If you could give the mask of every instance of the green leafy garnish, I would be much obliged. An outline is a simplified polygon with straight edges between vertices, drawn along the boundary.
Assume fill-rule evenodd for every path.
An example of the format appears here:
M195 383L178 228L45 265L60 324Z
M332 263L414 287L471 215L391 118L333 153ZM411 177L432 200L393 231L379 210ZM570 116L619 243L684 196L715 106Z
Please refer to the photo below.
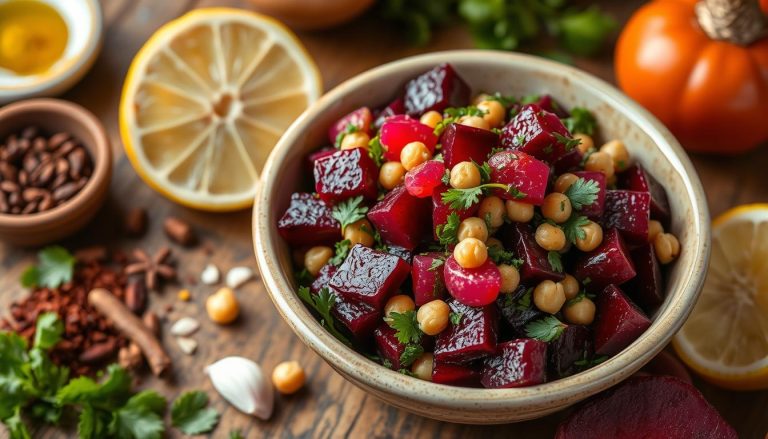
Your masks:
M340 222L342 234L348 225L365 218L368 211L368 207L360 204L364 201L362 196L358 196L346 200L334 206L332 210L332 217Z
M414 377L415 377L415 374L408 369L406 368L401 368L397 371L400 373L407 376Z
M364 231L371 234L374 238L374 249L383 252L389 252L389 247L384 241L379 231L377 230L370 231L365 225L360 229Z
M389 359L385 359L382 361L382 365L387 368L391 370L393 365Z
M434 132L436 136L440 136L447 126L458 121L461 118L465 116L483 116L487 112L474 106L468 106L466 107L449 107L444 110L443 118L435 127Z
M592 113L584 107L573 107L570 111L570 116L561 120L570 133L575 134L579 133L591 136L594 134L597 126L597 122Z
M560 225L564 232L567 241L575 244L577 239L583 239L586 237L586 233L582 227L589 224L590 220L584 216L572 214L567 221Z
M330 264L337 266L341 265L344 261L349 253L351 241L346 239L336 243L334 246L335 248L335 253L333 257L329 261Z
M295 272L295 278L298 285L303 286L308 286L312 284L315 278L309 272L306 268L304 268Z
M504 248L500 246L491 246L487 249L488 251L488 255L493 261L496 265L504 264L513 266L518 269L523 264L523 260L515 257L517 256L512 252L504 250Z
M352 133L356 132L361 129L352 123L348 123L343 130L338 133L335 139L334 145L337 149L341 148L341 145L345 136Z
M408 367L424 353L424 350L422 346L418 344L409 344L405 346L405 347L400 357L400 365L404 367Z
M447 218L447 222L444 224L439 224L436 228L436 234L441 245L450 245L458 242L458 229L461 222L460 218L456 212L451 212Z
M548 316L541 319L530 322L525 327L525 332L528 337L537 339L546 342L550 342L558 338L565 329L566 325L553 316Z
M564 146L566 151L570 151L581 143L580 139L569 138L560 134L561 133L554 132L553 134L557 141L559 143Z
M491 177L491 172L492 170L490 166L487 162L483 162L482 164L478 164L473 161L472 163L477 167L481 176L481 181L482 183L486 183L490 181Z
M399 342L404 344L417 343L420 341L422 334L416 317L416 313L413 309L402 313L392 312L386 319L390 327L396 330L395 336Z
M499 92L495 92L495 93L491 95L487 95L487 100L493 100L497 101L502 104L506 108L507 108L517 103L518 101L517 97L503 95Z
M228 436L228 439L245 439L240 430L234 430L230 432Z
M507 294L507 306L512 305L516 309L520 311L525 311L531 308L531 305L533 289L532 287L526 290L519 298L513 300L513 294Z
M593 6L585 10L579 11L569 11L554 22L554 29L563 48L577 55L588 56L595 54L603 47L605 42L618 27L617 21L602 13L597 7Z
M589 368L599 364L605 361L610 357L605 355L599 356L593 358L589 358L587 353L585 351L583 358L575 361L574 365L584 368Z
M379 135L377 135L369 141L368 148L368 153L371 159L376 163L377 167L381 167L384 162L384 155L385 149L381 143Z
M348 346L352 345L348 338L338 331L334 323L335 321L331 313L331 311L337 299L336 295L330 292L328 288L324 287L318 294L312 294L309 288L305 286L300 286L296 294L321 317L320 324L334 336Z
M565 191L565 194L569 199L574 210L580 210L584 207L593 204L597 199L600 189L597 181L580 177Z
M436 259L433 259L429 269L427 270L430 271L435 271L444 266L445 260L438 258L434 258Z
M561 259L561 255L556 251L549 251L547 256L549 264L554 271L562 273L563 272L563 268Z
M451 312L449 316L450 322L454 325L458 325L461 321L463 314L461 313Z
M52 246L42 249L38 254L38 264L29 267L22 273L21 280L21 284L26 288L44 287L51 288L56 288L63 284L71 281L74 272L74 268L76 260L65 248L58 246Z
M194 435L206 433L212 431L216 426L219 419L219 415L215 409L206 407L208 403L208 395L200 391L191 391L183 394L174 401L171 408L171 413L172 425L188 435Z
M500 189L511 194L514 198L519 199L525 198L527 194L518 190L515 186L498 183L486 183L472 188L462 189L449 189L442 194L442 202L453 209L460 210L467 209L479 202L480 196L489 190L494 189Z

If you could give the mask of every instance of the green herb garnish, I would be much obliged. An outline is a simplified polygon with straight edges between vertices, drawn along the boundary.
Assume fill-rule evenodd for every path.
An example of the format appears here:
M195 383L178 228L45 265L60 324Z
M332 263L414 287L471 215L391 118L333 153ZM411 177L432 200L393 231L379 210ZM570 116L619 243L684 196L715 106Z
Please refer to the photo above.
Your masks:
M528 337L537 339L546 342L550 342L558 338L562 333L567 325L561 322L555 316L548 316L541 319L530 322L525 327L525 332Z
M515 186L498 183L486 183L472 188L462 189L449 189L442 194L442 202L453 209L460 210L467 209L479 202L481 195L486 192L492 189L500 189L510 194L517 199L525 198L527 194L518 190Z
M345 239L334 244L335 249L335 253L333 257L328 262L333 265L338 266L342 264L346 258L350 250L350 245L352 241Z
M450 322L454 325L458 325L461 321L463 314L461 313L451 312L449 316Z
M342 234L348 225L365 218L368 211L368 207L360 204L364 201L362 196L358 196L346 200L334 206L332 210L332 217L340 222Z
M404 344L417 343L421 340L422 332L419 328L419 325L416 317L416 313L413 309L402 313L392 312L386 319L390 327L396 330L395 336L399 342Z
M444 224L439 224L436 228L436 234L441 245L449 245L458 243L458 230L461 220L456 212L451 212L447 218L447 222Z
M208 401L208 395L200 391L191 391L183 394L174 401L171 408L171 413L172 425L187 435L195 435L209 432L214 429L219 420L219 414L212 408L206 408Z
M370 157L375 163L379 168L384 162L384 155L385 149L380 140L379 134L370 140L368 146L368 153Z
M556 272L562 273L563 271L561 256L557 251L549 251L547 257L550 265L552 269Z
M591 112L585 108L581 107L573 107L570 111L570 116L561 120L570 133L575 134L580 133L592 136L596 130L597 124L596 120Z
M488 249L488 255L493 261L497 265L505 264L514 266L515 268L519 268L523 264L523 260L515 257L517 256L512 252L504 250L501 246L489 246Z
M344 129L339 132L336 137L334 143L335 148L340 149L344 138L347 134L351 134L360 130L357 126L349 122L344 128Z
M580 210L584 207L593 204L597 199L600 190L598 182L594 180L587 179L580 177L565 191L565 194L569 199L574 210Z
M564 146L565 150L569 152L581 143L580 139L569 138L554 131L553 135L556 139L558 143Z
M403 352L400 357L400 365L403 367L408 367L424 353L424 350L422 346L418 344L409 344L405 346L405 347Z
M334 323L335 321L331 313L331 311L337 299L336 295L330 292L328 288L324 287L318 294L312 294L308 287L303 286L298 289L297 293L300 298L315 311L321 316L320 324L334 336L348 346L352 345L348 338L338 331Z
M38 264L28 267L23 273L21 277L21 284L26 288L34 288L39 287L56 288L63 284L71 281L74 271L76 260L65 248L58 246L51 246L43 249L38 253Z
M586 233L582 227L589 224L590 220L584 216L578 215L574 213L570 216L568 220L560 225L562 228L568 242L575 243L577 239L583 239L586 237Z

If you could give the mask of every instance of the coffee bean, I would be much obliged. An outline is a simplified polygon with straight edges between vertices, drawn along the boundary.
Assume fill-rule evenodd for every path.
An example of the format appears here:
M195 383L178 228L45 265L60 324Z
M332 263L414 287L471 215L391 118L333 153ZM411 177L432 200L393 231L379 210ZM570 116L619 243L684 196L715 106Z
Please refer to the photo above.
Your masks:
M75 149L76 145L73 141L69 140L63 144L55 151L57 155L62 157L65 156L71 152Z
M58 158L56 161L55 165L56 169L56 175L67 174L68 174L70 169L70 165L68 161L66 159L62 158Z
M37 127L35 126L30 126L21 131L21 137L25 139L31 139L37 136L39 131Z
M19 185L24 186L28 185L29 181L29 177L27 172L24 170L22 170L18 172L17 178Z
M61 146L66 141L70 138L70 134L65 132L61 132L55 134L48 139L48 146L49 150L55 150Z
M43 152L48 150L48 146L47 142L44 138L40 137L33 139L32 144L33 150L37 152Z
M38 211L38 203L36 202L29 202L21 211L21 215L30 214Z
M128 284L125 290L125 295L124 302L129 309L136 314L141 314L146 306L146 298L147 294L145 283L140 281L132 280Z
M18 173L17 169L12 165L4 161L0 162L0 174L3 180L12 181L17 181Z
M77 183L73 182L69 182L64 184L58 188L54 190L52 195L54 201L58 203L69 199L77 192L78 188Z
M20 214L21 212L21 208L17 206L15 206L11 208L10 211L11 214Z
M18 192L20 188L18 184L14 182L7 180L0 182L0 190L1 190L9 194L14 192Z
M193 229L188 223L175 217L167 217L164 223L164 231L169 238L179 244L186 246L194 244L196 241L196 237Z
M126 214L124 222L124 228L127 235L131 237L140 237L144 235L147 228L148 218L146 210L141 208L133 208Z
M78 360L84 363L90 364L102 362L114 356L118 347L115 339L113 338L104 342L93 344L79 355Z
M43 196L48 192L43 189L37 188L28 188L23 190L22 194L22 198L28 203L37 201L43 198Z
M38 168L39 172L35 182L39 186L44 186L48 184L54 178L55 164L50 161L43 165Z
M84 167L86 157L84 149L82 147L78 147L71 152L67 157L70 164L70 175L74 180L80 177Z
M35 155L31 154L26 154L23 159L23 168L27 173L32 174L39 165L39 161Z
M51 189L55 190L59 188L63 185L68 181L68 174L60 174L56 176L54 180L50 186Z
M51 209L54 205L53 199L51 195L47 192L43 197L38 206L38 210L41 212Z
M12 192L8 194L8 202L11 206L16 207L21 207L21 204L22 200L20 196L19 192Z
M0 213L8 213L10 209L9 202L8 204L7 198L4 192L0 191Z

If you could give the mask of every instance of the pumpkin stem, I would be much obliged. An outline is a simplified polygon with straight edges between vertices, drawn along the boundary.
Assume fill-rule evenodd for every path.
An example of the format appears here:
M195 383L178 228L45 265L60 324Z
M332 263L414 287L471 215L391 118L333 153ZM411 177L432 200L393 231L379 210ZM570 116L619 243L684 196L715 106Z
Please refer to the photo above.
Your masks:
M695 5L695 9L699 24L706 34L712 39L726 41L745 46L750 44L765 35L768 25L768 20L763 13L757 0L701 0Z

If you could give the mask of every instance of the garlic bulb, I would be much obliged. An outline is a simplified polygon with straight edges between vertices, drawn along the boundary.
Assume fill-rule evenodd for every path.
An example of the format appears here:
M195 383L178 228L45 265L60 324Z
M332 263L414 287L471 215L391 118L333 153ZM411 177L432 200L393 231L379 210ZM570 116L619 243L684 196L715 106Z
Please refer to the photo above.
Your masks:
M205 372L210 378L215 389L231 404L244 413L266 420L272 415L274 404L274 391L269 379L265 377L259 365L248 359L236 356L230 356L222 359L206 367Z

